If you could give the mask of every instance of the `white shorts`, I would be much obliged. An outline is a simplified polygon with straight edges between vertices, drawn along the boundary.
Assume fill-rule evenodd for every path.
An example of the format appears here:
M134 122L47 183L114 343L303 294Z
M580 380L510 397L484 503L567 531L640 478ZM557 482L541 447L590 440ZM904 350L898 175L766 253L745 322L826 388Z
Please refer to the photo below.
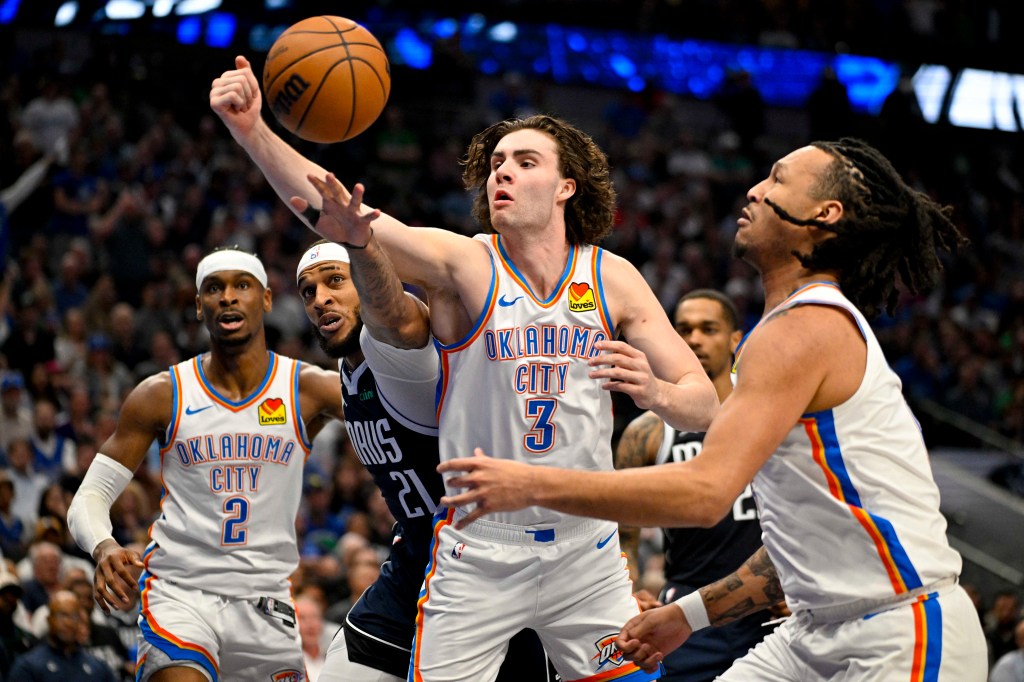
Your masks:
M788 619L718 679L727 682L837 681L876 682L895 680L910 682L985 682L987 675L987 647L977 614L967 594L957 585L928 600L898 607L869 616L832 624L813 624L808 617L799 614Z
M344 630L339 630L328 649L325 662L318 678L318 682L404 682L404 678L399 678L385 672L349 660L348 649ZM403 655L403 652L396 651L395 656Z
M624 659L613 643L624 623L639 612L614 522L584 521L574 527L541 530L477 521L461 532L450 526L454 511L442 510L447 515L435 517L435 539L420 601L409 681L418 682L487 682L495 679L511 638L523 628L534 628L556 670L566 682L585 680L649 680L658 678Z
M306 677L297 624L290 627L280 618L270 616L259 609L255 600L233 599L181 586L145 572L140 582L142 586L137 682L145 682L158 670L172 666L187 666L201 671L213 682L249 682L256 680L271 682L302 682ZM294 609L291 599L286 602Z

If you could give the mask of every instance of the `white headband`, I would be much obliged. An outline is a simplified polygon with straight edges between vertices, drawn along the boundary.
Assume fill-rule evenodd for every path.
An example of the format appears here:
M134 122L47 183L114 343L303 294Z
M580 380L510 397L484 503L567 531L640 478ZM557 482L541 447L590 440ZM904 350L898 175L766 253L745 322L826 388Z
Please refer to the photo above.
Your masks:
M237 250L214 251L202 259L198 265L196 275L196 288L200 290L203 280L208 276L217 272L238 270L250 273L266 288L268 280L263 264L256 256Z
M297 284L301 274L306 269L323 261L338 261L346 263L350 263L348 251L342 246L336 243L330 242L325 242L314 245L305 252L299 262L296 271L296 284Z

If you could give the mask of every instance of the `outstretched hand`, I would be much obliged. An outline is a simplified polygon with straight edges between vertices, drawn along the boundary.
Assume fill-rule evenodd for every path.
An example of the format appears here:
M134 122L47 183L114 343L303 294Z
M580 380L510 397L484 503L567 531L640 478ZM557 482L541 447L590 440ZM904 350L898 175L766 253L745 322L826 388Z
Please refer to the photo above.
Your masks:
M655 377L645 353L622 341L607 340L596 342L595 347L602 353L589 360L589 366L596 368L588 374L591 378L609 380L602 384L602 389L622 392L630 396L639 409L650 409L657 404L660 380Z
M525 463L488 457L480 448L475 448L473 458L463 458L445 461L438 465L437 470L443 474L457 473L445 478L447 487L464 488L466 492L442 497L439 504L448 507L462 507L476 505L467 515L456 522L455 527L461 529L488 513L519 510L532 505L529 497L536 468Z
M379 209L370 210L363 208L362 201L365 189L361 183L356 183L351 194L333 173L328 173L324 179L311 175L306 176L310 183L321 196L322 206L318 220L312 225L313 229L325 239L358 248L365 247L372 235L371 223L382 215ZM309 209L309 202L301 197L295 196L290 199L291 206L301 213Z
M226 71L212 82L210 93L210 107L220 117L234 137L240 141L249 135L260 119L262 99L259 83L247 59L240 55L235 58L235 69Z
M616 642L616 646L623 654L626 659L636 663L647 672L655 671L668 653L680 646L688 639L692 632L681 609L673 603L644 611L627 622L623 627Z
M121 547L116 541L109 539L100 543L93 552L97 565L94 575L94 599L106 614L110 614L110 607L120 610L125 610L131 606L138 591L138 578L144 565L138 552Z

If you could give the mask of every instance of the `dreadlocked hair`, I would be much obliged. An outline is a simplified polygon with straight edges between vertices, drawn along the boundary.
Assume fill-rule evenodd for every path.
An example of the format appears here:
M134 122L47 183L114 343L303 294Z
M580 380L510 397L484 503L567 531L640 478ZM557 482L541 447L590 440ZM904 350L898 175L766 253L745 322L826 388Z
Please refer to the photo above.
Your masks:
M892 315L898 299L897 276L912 293L924 292L935 284L942 269L939 252L954 253L969 242L951 220L952 208L938 204L924 194L908 186L887 159L875 148L857 138L843 138L837 141L817 141L810 144L834 157L812 191L817 199L837 199L844 206L844 216L834 224L795 220L799 224L814 225L837 235L817 245L810 254L796 254L807 269L837 271L844 294L870 319L884 310Z
M596 244L612 230L615 211L615 194L606 155L588 135L563 120L548 115L535 115L522 119L509 119L493 125L474 136L462 161L463 169L462 178L466 189L476 192L472 207L472 215L485 230L492 231L486 185L491 169L491 156L500 139L517 130L536 129L554 138L557 148L560 175L564 178L573 178L576 182L576 191L565 204L566 238L573 245Z

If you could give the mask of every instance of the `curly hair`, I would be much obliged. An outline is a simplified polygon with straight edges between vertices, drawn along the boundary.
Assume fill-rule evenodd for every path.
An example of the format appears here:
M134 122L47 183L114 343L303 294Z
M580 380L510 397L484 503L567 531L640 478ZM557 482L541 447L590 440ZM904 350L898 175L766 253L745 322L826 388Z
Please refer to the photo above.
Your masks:
M565 121L546 115L536 115L523 119L509 119L493 125L474 136L462 161L464 186L475 193L471 214L485 230L492 232L486 183L491 172L491 155L500 140L511 132L527 129L535 129L550 135L556 142L559 158L559 171L562 178L573 178L576 182L576 190L565 206L566 237L570 243L576 245L597 243L611 232L615 213L615 194L606 155L590 137Z
M969 242L951 219L952 208L938 204L926 195L908 186L891 164L878 150L858 138L843 138L837 141L814 141L811 145L829 154L833 159L812 190L813 199L837 199L844 207L843 217L834 224L795 218L772 202L767 202L782 219L800 225L815 226L837 235L817 245L810 254L795 254L807 269L837 271L844 294L870 319L884 310L892 315L898 299L898 278L913 294L926 290L935 284L942 269L940 252L953 253Z

